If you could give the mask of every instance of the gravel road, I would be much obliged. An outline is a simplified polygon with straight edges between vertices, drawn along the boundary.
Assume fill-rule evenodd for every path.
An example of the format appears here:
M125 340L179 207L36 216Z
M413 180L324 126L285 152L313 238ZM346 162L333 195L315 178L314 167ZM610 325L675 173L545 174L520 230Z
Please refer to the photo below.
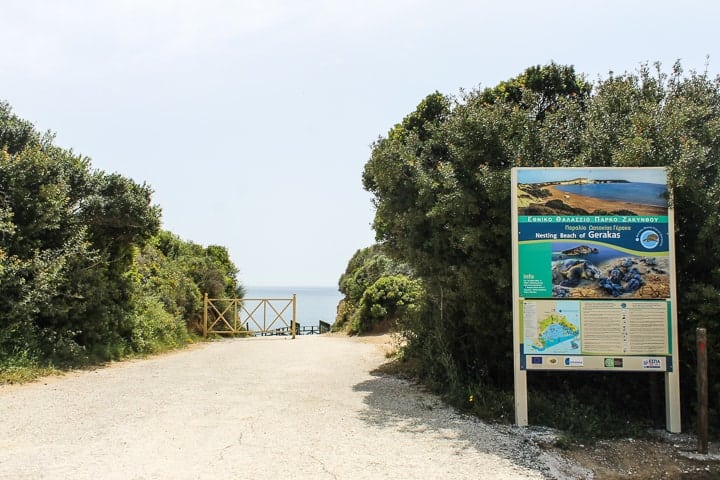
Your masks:
M491 426L454 412L433 396L401 379L370 373L386 360L379 345L351 338L328 336L304 336L293 340L273 337L225 340L194 346L188 350L146 359L117 363L105 368L49 378L28 385L0 387L0 478L19 479L508 479L584 478L585 473L538 448L522 430L507 426Z

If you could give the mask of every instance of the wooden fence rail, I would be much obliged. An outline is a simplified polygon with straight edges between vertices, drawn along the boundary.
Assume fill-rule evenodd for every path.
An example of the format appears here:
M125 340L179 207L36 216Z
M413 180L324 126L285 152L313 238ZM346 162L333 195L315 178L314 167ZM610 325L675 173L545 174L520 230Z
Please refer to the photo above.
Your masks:
M216 334L258 336L291 335L293 339L297 335L309 335L326 333L331 330L331 324L320 320L317 326L300 325L297 321L296 294L290 298L254 299L220 298L212 299L206 293L204 297L203 328L203 335Z
M295 338L296 332L296 295L293 294L292 298L256 299L220 298L213 299L204 294L203 334L206 338L208 334L257 335L269 335L276 331L284 330Z

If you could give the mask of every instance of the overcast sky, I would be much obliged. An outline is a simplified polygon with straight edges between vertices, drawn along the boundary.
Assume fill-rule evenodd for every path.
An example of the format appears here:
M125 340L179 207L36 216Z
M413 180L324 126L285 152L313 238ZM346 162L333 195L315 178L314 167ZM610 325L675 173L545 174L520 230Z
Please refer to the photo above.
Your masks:
M38 129L56 132L56 144L91 157L95 168L125 175L152 186L155 202L163 208L163 227L195 243L227 245L245 286L333 286L355 250L373 243L371 198L361 187L361 171L369 156L371 143L414 109L426 95L437 90L447 94L494 85L535 65L551 62L572 65L591 79L635 69L642 63L660 61L668 69L679 58L687 70L707 70L715 76L720 70L720 47L717 32L720 1L612 0L594 1L556 0L476 1L374 0L350 1L316 0L0 0L0 100L8 101L18 115L34 123Z

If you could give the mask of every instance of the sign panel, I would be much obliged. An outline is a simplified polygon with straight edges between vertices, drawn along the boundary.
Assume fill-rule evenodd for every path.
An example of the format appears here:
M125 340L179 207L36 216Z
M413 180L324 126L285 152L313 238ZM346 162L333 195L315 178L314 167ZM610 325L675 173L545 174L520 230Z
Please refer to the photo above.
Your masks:
M514 240L516 312L521 369L557 369L671 371L674 328L671 283L674 279L671 235L673 227L669 210L666 171L662 168L518 168L513 170L513 220L516 236Z
M610 369L670 371L673 364L668 360L672 353L670 338L672 327L671 303L666 301L580 300L534 300L522 300L521 311L521 329L523 341L521 348L521 368L526 369L590 369L599 370ZM603 357L604 363L588 357ZM608 363L607 358L614 360Z

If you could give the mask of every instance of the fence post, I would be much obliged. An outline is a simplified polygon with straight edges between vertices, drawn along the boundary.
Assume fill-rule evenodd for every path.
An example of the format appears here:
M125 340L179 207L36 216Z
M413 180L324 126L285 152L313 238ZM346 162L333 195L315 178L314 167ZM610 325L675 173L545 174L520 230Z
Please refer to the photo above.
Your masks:
M708 454L708 389L707 366L707 336L705 328L697 328L696 332L697 344L697 379L698 401L697 432L698 430L698 450L700 454Z
M292 299L292 322L291 327L292 339L295 339L296 335L296 295L294 292Z
M208 299L208 295L206 292L204 295L204 299L203 320L203 337L207 338L207 321Z
M233 335L237 335L241 330L242 326L239 321L238 312L238 307L239 299L237 298L233 298L234 317L233 320Z

